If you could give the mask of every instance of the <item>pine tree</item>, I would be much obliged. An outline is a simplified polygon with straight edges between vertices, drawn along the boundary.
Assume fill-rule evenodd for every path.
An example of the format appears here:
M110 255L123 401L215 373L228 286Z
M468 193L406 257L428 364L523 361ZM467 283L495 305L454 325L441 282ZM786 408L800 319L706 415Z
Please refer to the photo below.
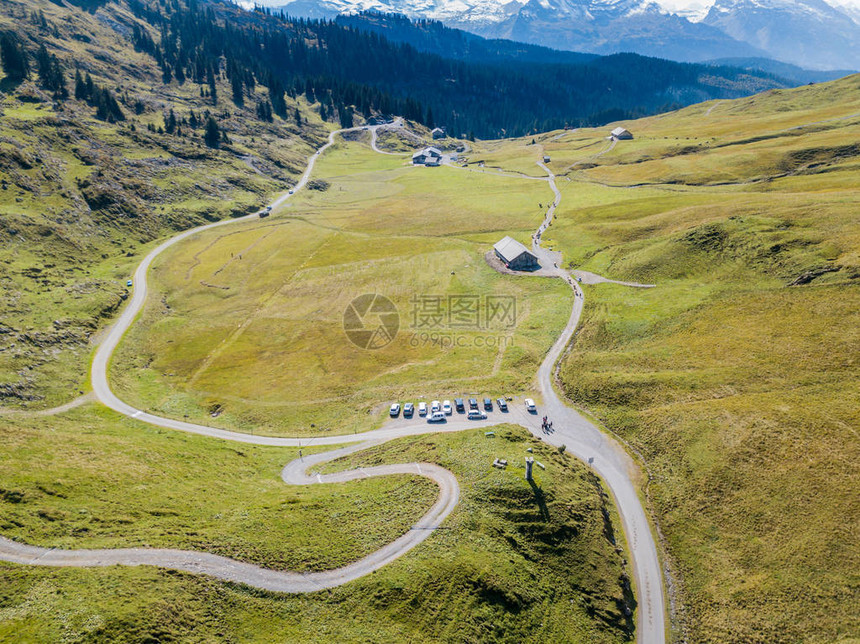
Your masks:
M74 95L77 100L88 100L87 86L82 77L79 69L76 69L75 74L75 86Z
M209 91L212 102L213 105L217 105L217 96L216 81L213 67L210 65L207 70L207 82L209 86Z
M176 118L173 109L171 108L168 115L164 120L164 128L166 132L172 134L176 130L177 124Z
M50 90L54 93L54 98L62 100L68 97L68 93L63 69L56 56L49 54L43 43L40 47L37 53L37 68L40 85L44 88Z
M30 69L29 62L26 53L21 45L18 41L17 37L10 33L4 33L0 38L0 54L4 71L9 79L13 81L20 81L25 80L29 77Z
M212 116L209 116L206 125L204 140L206 145L211 148L218 148L220 143L221 136L220 131L216 122Z
M231 80L233 101L236 106L240 107L244 106L243 84L239 74L234 70Z

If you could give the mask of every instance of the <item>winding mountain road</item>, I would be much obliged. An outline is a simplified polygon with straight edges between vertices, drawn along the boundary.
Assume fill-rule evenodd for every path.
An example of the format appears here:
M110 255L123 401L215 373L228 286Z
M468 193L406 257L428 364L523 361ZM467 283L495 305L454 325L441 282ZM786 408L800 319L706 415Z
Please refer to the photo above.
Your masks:
M632 562L637 602L637 641L649 644L665 642L665 605L661 569L656 544L637 491L638 468L621 445L567 405L556 394L553 383L555 365L572 338L584 306L584 293L566 271L555 267L560 255L540 247L540 232L550 225L561 195L548 168L539 164L548 173L546 179L556 196L532 245L546 267L553 266L556 275L569 283L574 293L574 303L568 323L540 366L536 379L544 401L539 413L553 420L555 433L543 434L538 414L527 414L522 405L512 405L508 414L494 413L485 421L470 421L456 414L443 425L431 425L418 418L392 420L379 429L361 434L301 439L250 435L161 417L137 409L119 399L110 388L107 375L109 361L118 344L143 307L147 294L146 274L153 260L174 244L204 230L259 218L259 213L190 229L162 243L146 255L134 273L135 289L130 300L96 351L91 370L93 392L97 399L120 414L160 427L247 444L297 447L354 444L294 460L285 466L281 476L286 484L301 485L336 483L374 476L405 474L427 476L440 487L437 501L412 529L385 547L352 564L334 570L304 574L276 571L210 554L185 550L136 548L89 550L66 550L29 546L0 537L0 560L29 565L87 567L121 565L151 565L209 575L216 578L278 592L299 593L334 587L361 577L390 563L427 539L459 503L459 485L450 471L431 463L393 464L325 474L314 473L312 467L396 438L432 433L462 431L507 422L521 425L550 444L566 446L567 451L587 462L609 487L620 514ZM319 156L344 132L370 129L374 149L377 125L336 130L309 159L308 166L293 190L272 202L272 209L282 204L306 185Z

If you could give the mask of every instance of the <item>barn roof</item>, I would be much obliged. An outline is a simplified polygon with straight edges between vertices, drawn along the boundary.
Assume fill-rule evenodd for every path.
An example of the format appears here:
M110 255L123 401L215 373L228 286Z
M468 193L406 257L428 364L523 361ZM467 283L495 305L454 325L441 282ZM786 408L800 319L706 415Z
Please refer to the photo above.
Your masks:
M619 126L612 130L611 134L614 136L618 136L623 134L625 133L629 133L627 129Z
M508 235L494 245L494 249L502 258L508 262L510 262L524 253L527 253L535 257L523 244L509 236Z

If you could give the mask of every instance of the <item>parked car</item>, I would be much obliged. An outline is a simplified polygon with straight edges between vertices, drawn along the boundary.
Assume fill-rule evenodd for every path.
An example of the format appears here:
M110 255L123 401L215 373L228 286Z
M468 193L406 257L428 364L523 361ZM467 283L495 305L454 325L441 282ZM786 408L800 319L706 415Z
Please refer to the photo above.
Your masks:
M449 400L445 400L442 405L442 410L445 415L451 415L453 410L452 409L451 403Z
M525 402L526 409L531 413L536 413L536 407L535 402L532 400L534 399L526 398L524 402Z
M471 409L468 413L468 420L482 420L487 418L487 415L482 411L478 409Z
M427 422L435 423L438 422L446 422L446 418L445 414L441 411L434 411L429 414L427 418Z
M465 409L464 400L461 398L456 398L455 401L455 405L457 412L461 413L465 413Z
M483 400L483 405L485 410L488 411L492 411L493 407L492 401L490 397L485 397Z
M418 407L418 414L421 416L426 416L427 414L427 404L424 402L419 402Z
M128 287L132 287L133 283L131 279L129 279L128 281L127 279L126 286Z
M403 413L404 417L412 417L414 413L414 407L413 403L409 402L404 404L403 409Z
M477 399L473 398L469 398L469 408L472 409L478 409L478 403Z
M507 402L503 399L505 398L498 398L497 401L497 405L499 410L503 412L507 412L508 411Z
M393 418L397 417L400 413L400 404L398 403L393 403L390 408L390 416Z
M292 189L291 188L288 192L288 194L292 195L293 193L294 195L294 190Z
M440 411L441 411L441 405L440 401L436 400L434 400L431 404L431 412Z

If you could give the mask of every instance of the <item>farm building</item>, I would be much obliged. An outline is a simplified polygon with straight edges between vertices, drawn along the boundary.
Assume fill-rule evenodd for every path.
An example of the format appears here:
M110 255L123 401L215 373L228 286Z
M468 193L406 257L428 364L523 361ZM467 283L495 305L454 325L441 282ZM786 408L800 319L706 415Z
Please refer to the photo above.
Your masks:
M412 162L414 165L437 166L441 165L442 153L438 148L432 147L428 147L413 154L412 158Z
M626 128L618 127L613 129L611 133L611 138L618 140L626 140L633 139L633 135Z
M551 160L550 156L546 155L544 155L543 158L543 163L550 163L551 161Z
M515 270L523 270L528 271L540 269L540 265L536 256L532 253L521 243L508 236L506 236L494 245L494 252L508 268Z
M443 139L447 137L445 131L441 128L437 127L432 130L431 133L432 138L435 140Z

